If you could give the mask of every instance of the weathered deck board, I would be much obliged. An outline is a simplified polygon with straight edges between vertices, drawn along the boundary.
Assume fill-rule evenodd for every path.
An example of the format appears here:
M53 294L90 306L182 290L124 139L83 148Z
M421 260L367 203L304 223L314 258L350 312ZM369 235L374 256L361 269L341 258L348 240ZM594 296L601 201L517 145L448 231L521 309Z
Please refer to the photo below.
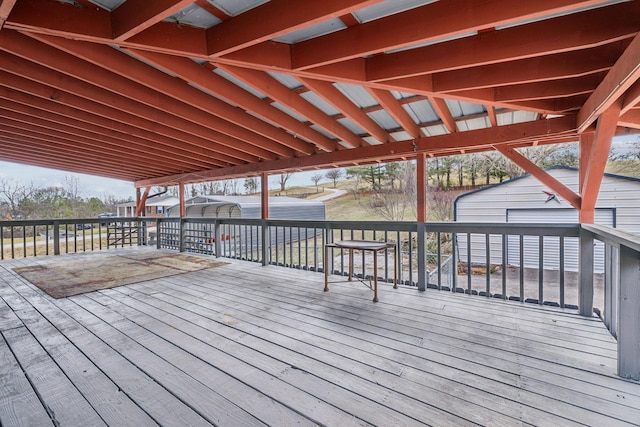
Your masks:
M640 418L640 385L615 377L615 342L598 319L580 318L570 311L442 292L380 286L380 303L372 304L370 290L357 283L331 283L331 292L324 293L322 274L234 261L229 265L58 300L52 299L11 271L11 267L31 264L33 259L0 262L0 379L0 420L3 426L52 424L52 416L63 425L77 425L79 419L93 425L212 425L521 425L637 425ZM41 257L34 262L47 263L56 257Z

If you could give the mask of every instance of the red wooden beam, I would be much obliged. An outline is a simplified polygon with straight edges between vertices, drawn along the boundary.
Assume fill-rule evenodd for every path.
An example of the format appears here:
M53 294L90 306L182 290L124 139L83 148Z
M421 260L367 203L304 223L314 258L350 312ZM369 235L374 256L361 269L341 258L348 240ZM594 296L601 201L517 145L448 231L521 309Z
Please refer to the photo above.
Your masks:
M319 80L303 78L298 79L309 89L333 106L376 139L384 144L392 139L388 133L383 129L363 111L344 95L335 87L331 83Z
M227 14L225 11L206 0L198 0L194 3L222 21L225 21L231 18L231 15Z
M498 126L497 119L496 111L494 107L492 106L487 106L487 113L491 126L494 127Z
M580 196L567 187L562 183L542 169L511 147L497 145L495 148L505 156L541 182L563 198L576 209L580 209L581 204L581 200Z
M636 129L640 129L640 109L633 109L620 116L618 120L618 125L626 127Z
M369 88L368 91L380 104L400 125L412 138L419 138L421 134L419 126L414 121L408 113L389 91L382 90L373 88Z
M490 8L485 2L477 0L451 0L436 2L320 37L296 44L292 49L293 69L305 69L390 50L433 41L447 37L510 23L543 17L555 13L600 3L600 1L574 1L550 0L542 2L515 2L508 0L493 1ZM434 19L434 17L446 17L446 19Z
M581 108L578 117L578 129L582 131L591 124L596 121L601 114L607 110L619 100L622 95L640 79L640 34L638 34L617 61L597 88ZM615 108L610 111L616 111L620 112L620 109Z
M278 109L259 99L248 92L232 84L222 77L188 59L132 49L133 54L149 62L178 76L184 80L204 89L248 111L252 112L306 140L324 149L335 149L335 143L330 139ZM311 154L315 151L314 147L299 139L281 139L282 144L303 154Z
M589 152L581 152L580 155L588 155L588 161L581 159L581 166L586 164L586 169L580 191L583 199L580 215L580 223L594 223L594 211L607 162L613 137L616 131L621 108L623 103L619 97L598 119L594 141Z
M416 140L360 147L352 149L335 151L330 153L321 153L297 159L287 159L230 167L222 171L203 171L191 174L181 174L155 179L137 181L136 186L161 185L182 180L186 182L247 176L254 176L264 171L308 170L317 167L326 167L354 163L363 164L391 159L398 159L404 156L413 157L417 153L437 154L448 150L475 149L486 150L497 144L522 143L526 145L532 145L532 139L567 133L567 136L574 135L573 141L577 140L575 116L567 116L558 118L497 127L422 138Z
M239 163L238 157L244 157L243 153L234 151L230 148L216 144L210 139L199 138L180 130L176 123L176 127L165 126L162 122L171 122L170 116L165 115L138 108L135 103L124 101L120 103L111 94L102 100L102 92L89 90L85 91L81 90L81 84L77 81L68 81L61 79L50 71L44 71L42 79L45 83L53 79L58 87L52 87L22 78L23 72L17 69L14 74L0 73L0 84L41 98L54 100L58 103L93 114L99 115L159 134L158 140L162 141L168 138L174 140L169 144L181 146L185 149L205 155L210 155L227 164L235 164ZM30 77L33 78L38 66L30 63ZM79 96L63 90L68 89L79 92ZM256 160L256 157L248 157L246 161ZM61 88L62 81L68 82ZM4 68L7 69L7 62L4 62ZM185 129L189 127L185 123Z
M627 91L624 96L624 103L621 111L621 115L623 115L629 111L634 108L638 108L640 101L640 81L637 80Z
M326 21L382 1L383 0L330 0L301 2L297 0L273 0L210 28L207 32L207 38L209 49L209 55L217 57L263 42L284 34L288 33Z
M376 56L367 59L367 80L374 81L401 78L451 70L540 56L592 47L627 38L632 38L640 28L640 24L635 18L640 12L640 4L633 2L610 6L604 9L597 9L491 32L395 53Z
M173 165L205 163L205 159L219 166L225 166L225 163L213 161L201 149L196 153L185 144L118 121L105 117L72 108L49 100L36 97L0 86L0 99L3 99L2 107L28 117L37 117L67 126L92 132L96 135L95 139L104 143L103 136L112 139L133 152L152 153L160 157L171 160Z
M494 89L496 101L504 101L508 102L544 99L554 99L586 94L590 95L602 80L607 72L602 72L595 74L590 74L586 76L549 81L505 86L498 87Z
M264 93L269 93L271 98L277 101L301 115L307 118L317 125L339 138L351 147L363 145L364 141L359 137L337 122L313 105L267 74L262 72L225 65L220 65L220 67L229 73Z
M456 123L444 99L440 98L432 97L428 97L431 105L438 116L442 121L444 125L450 133L454 133L458 131Z
M140 198L137 203L136 208L135 216L139 217L140 216L141 216L145 208L147 198L149 194L151 187L152 186L147 186L144 192Z
M176 84L175 79L109 47L37 35L36 38L51 46L61 49L76 58L70 57L60 54L57 60L50 59L48 65L64 72L94 83L118 93L154 107L158 107L158 99L165 101L160 109L192 121L197 124L238 139L245 141L254 147L247 146L246 151L264 159L273 158L273 153L288 156L292 155L292 151L279 143L280 140L290 141L295 139L290 135L256 118L247 115L230 105L185 84ZM158 97L154 91L167 95ZM37 45L31 45L30 49L36 49ZM93 67L82 60L92 62ZM236 145L234 149L243 149Z
M123 41L161 21L193 3L193 0L155 0L151 2L144 0L127 0L115 9L111 14L113 37L115 41Z
M6 20L11 12L17 0L2 0L0 3L0 30L2 30Z

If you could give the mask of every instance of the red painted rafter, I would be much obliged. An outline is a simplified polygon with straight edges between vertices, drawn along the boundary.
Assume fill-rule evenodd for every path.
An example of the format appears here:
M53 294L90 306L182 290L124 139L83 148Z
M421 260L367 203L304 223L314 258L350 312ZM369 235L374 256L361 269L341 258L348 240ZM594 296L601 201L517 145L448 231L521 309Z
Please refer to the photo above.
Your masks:
M579 195L574 192L562 183L525 157L513 148L504 146L497 145L495 148L506 157L522 168L528 173L533 176L556 193L563 198L576 209L580 209L581 203L581 199Z
M222 77L188 59L142 51L134 50L133 54L149 62L178 76L184 80L215 94L215 95L256 114L325 150L329 151L335 149L335 142L281 111L256 97L248 92L230 83ZM313 147L299 140L287 140L282 143L299 152L309 154L313 153Z
M295 159L282 159L259 164L235 166L218 171L202 171L192 174L181 174L137 182L135 186L160 185L181 181L189 182L245 176L265 171L307 170L316 167L328 167L353 163L366 163L391 159L398 159L404 156L412 157L419 152L435 155L442 152L464 148L486 150L497 144L523 143L531 145L531 140L564 133L574 134L574 140L578 139L575 133L575 115L558 118L517 124L429 137L424 137L409 141L400 141L389 144L370 145L348 150L343 150Z
M207 30L208 54L215 58L249 46L254 45L293 31L329 20L373 4L378 3L383 0L330 0L301 2L297 0L273 0L228 20Z
M624 102L623 106L621 110L621 115L624 114L634 108L637 108L640 103L640 80L637 80L627 91L624 96Z
M295 45L292 54L294 69L305 69L367 55L437 40L443 38L510 23L546 16L553 13L599 3L601 1L572 1L514 2L509 0L493 1L491 7L486 7L485 2L478 0L451 0L437 2L396 14L338 32L306 41ZM433 16L446 16L448 19L434 20Z
M498 126L497 119L496 111L494 107L492 106L487 106L487 113L491 126L494 127Z
M618 101L618 100L634 83L640 79L640 34L638 34L617 61L597 88L581 108L578 116L579 130L583 130L595 121L601 114Z
M387 80L490 64L583 49L633 37L640 28L640 24L635 18L640 12L640 4L632 2L612 6L604 11L598 9L492 32L486 33L391 54L381 55L366 59L367 79L371 81Z
M442 121L444 125L451 134L458 131L455 120L454 119L444 99L440 98L433 97L429 97L429 101L437 115Z
M334 86L328 82L305 78L298 79L309 89L333 106L351 120L379 141L385 143L392 140L389 134L383 129L363 111Z
M235 77L254 87L260 91L270 93L271 98L286 106L295 112L309 119L316 124L343 141L351 147L359 146L364 144L363 140L310 103L272 77L265 73L258 71L224 65L220 65L221 68Z
M14 6L17 0L1 0L0 3L0 29L1 31L3 27L5 22Z
M94 141L101 140L100 147L115 148L128 151L134 157L138 155L142 156L141 160L154 158L154 163L168 167L173 166L192 167L200 164L203 168L207 163L204 156L190 156L188 152L181 151L171 146L169 151L159 143L135 137L127 133L116 131L119 124L96 116L90 118L94 123L82 121L82 112L74 111L66 116L58 113L60 109L72 110L53 103L46 104L41 100L32 97L32 102L28 104L19 104L3 99L1 110L4 116L16 119L30 120L34 122L47 121L52 128L72 134L81 135ZM208 163L219 166L224 166L223 163L209 161ZM99 121L103 120L102 126L95 123ZM107 127L109 122L113 127Z
M624 126L635 129L640 130L640 109L632 109L627 112L619 117L618 122L620 126Z
M150 131L171 139L177 144L182 142L192 150L209 153L225 163L232 164L240 163L239 158L249 162L258 160L257 158L218 144L209 139L201 138L181 131L180 127L193 131L187 124L177 120L172 120L171 116L141 108L134 103L124 100L120 100L89 88L86 92L82 90L80 82L71 81L54 76L50 72L42 79L44 83L51 79L55 80L56 88L22 78L22 69L16 74L8 74L0 71L0 84L29 94L58 102L77 109L99 115ZM37 66L30 64L32 74L36 71ZM61 91L60 86L72 90L72 92ZM168 122L173 122L174 127L166 126ZM228 144L233 145L230 139Z
M369 92L379 103L400 125L411 137L415 139L421 137L421 132L419 127L407 112L389 91L386 91L373 88L369 88Z
M124 95L153 107L157 107L158 99L166 101L163 110L191 120L197 124L245 141L255 147L248 147L248 151L263 158L267 159L272 155L265 150L282 155L291 155L291 149L281 145L280 140L285 141L295 146L300 146L301 142L290 135L240 111L221 101L183 83L177 85L175 79L159 71L150 68L139 61L105 46L96 46L84 43L49 37L36 36L49 45L62 49L76 58L61 57L47 60L50 66L57 64L58 69L88 81L100 81L103 87ZM32 57L37 45L31 45L29 51ZM77 58L94 64L94 67L77 59ZM158 97L154 91L167 95ZM15 48L19 53L25 50ZM308 154L310 147L305 146Z
M193 3L193 0L155 0L151 2L147 0L127 0L115 9L111 14L113 39L118 42L123 41L141 32L155 24L172 15L187 6Z

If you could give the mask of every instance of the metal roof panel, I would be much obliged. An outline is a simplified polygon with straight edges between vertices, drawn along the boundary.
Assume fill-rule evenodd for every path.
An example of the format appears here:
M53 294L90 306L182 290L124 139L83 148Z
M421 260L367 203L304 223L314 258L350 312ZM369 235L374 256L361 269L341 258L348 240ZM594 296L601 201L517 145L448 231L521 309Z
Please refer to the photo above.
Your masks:
M360 23L363 23L377 19L411 9L431 3L435 2L437 0L406 0L398 2L397 0L387 0L365 8L352 13L354 16Z
M338 18L334 18L320 23L291 32L273 39L275 41L291 44L328 34L344 29L346 26L342 20Z
M226 13L231 16L236 16L240 14L256 7L267 2L269 0L206 0L211 4L220 9Z
M300 96L319 109L328 115L337 115L342 113L332 105L327 102L322 98L313 92L308 91L301 94Z
M334 86L344 94L348 98L355 104L360 108L366 108L378 105L378 103L375 99L366 89L361 86L354 85L345 83L334 83Z

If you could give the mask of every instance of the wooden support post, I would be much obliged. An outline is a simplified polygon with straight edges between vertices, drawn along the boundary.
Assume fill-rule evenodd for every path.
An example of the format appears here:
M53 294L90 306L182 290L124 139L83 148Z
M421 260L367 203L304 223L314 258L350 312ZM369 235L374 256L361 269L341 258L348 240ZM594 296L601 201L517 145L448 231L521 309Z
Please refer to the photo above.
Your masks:
M136 207L136 211L135 216L144 216L145 210L146 201L150 191L151 187L147 186L145 189L144 193L139 199L137 202ZM137 195L138 197L139 195L139 191Z
M426 154L421 153L416 156L416 173L417 215L417 252L418 286L418 290L425 291L427 278L426 271L426 227L425 223L427 214L426 205L427 177Z
M640 381L640 253L621 244L619 252L620 290L618 304L618 328L617 332L618 354L618 376Z
M269 228L267 222L269 215L269 203L268 180L268 174L264 171L261 175L261 216L262 220L261 233L262 257L262 265L264 266L269 265L270 261L269 232Z
M592 233L581 228L579 238L579 269L578 300L580 315L587 317L592 317L593 313L594 286L594 275L593 271L594 253L594 239Z
M185 187L183 182L179 182L179 192L180 212L180 217L185 217L186 215L185 194Z

